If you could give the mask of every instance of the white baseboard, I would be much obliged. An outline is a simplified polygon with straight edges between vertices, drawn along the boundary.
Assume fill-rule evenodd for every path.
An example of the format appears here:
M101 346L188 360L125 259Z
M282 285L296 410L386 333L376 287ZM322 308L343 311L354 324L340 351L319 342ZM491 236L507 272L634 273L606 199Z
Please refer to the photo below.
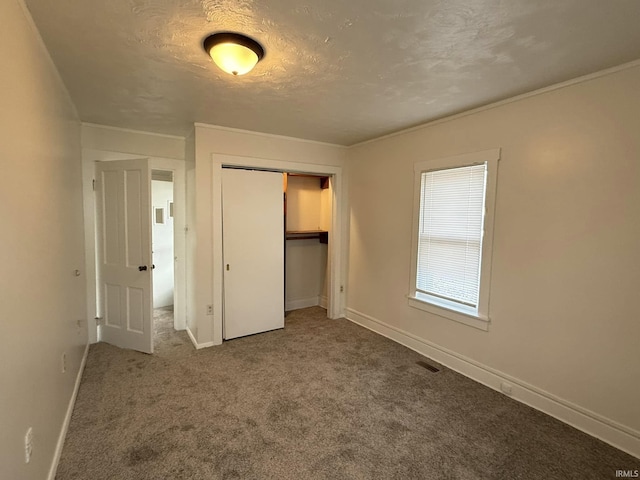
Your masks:
M499 392L502 381L512 385L512 398L551 416L640 459L640 432L595 413L518 379L400 329L353 309L347 308L346 318L353 322L399 343L467 377Z
M186 331L192 343L197 350L213 346L216 344L213 341L209 342L202 343L198 343L195 337L191 331L188 327L186 327Z
M73 411L87 358L89 349L89 344L87 344L85 349L77 375L73 392L68 405L65 417L58 439L52 462L47 479L49 480L55 480L57 469L61 455Z
M286 311L290 311L319 305L319 296L314 296L314 297L292 300L286 302L285 309Z
M325 309L328 309L328 297L323 295L319 296L319 306L320 306Z

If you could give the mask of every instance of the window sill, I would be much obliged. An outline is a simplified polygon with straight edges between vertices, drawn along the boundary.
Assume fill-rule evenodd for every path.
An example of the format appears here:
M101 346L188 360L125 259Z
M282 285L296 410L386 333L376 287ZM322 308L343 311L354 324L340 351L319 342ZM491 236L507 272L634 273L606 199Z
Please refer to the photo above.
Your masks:
M484 331L488 331L490 321L488 317L476 314L470 307L468 311L464 311L462 305L458 310L458 306L451 305L451 303L420 293L408 296L408 302L409 306L467 325Z

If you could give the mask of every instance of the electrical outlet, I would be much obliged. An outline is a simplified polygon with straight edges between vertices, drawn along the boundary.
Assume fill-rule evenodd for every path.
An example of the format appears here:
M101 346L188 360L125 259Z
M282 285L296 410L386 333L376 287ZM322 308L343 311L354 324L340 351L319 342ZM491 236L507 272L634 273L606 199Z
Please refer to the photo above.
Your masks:
M207 305L207 309L206 311L207 313L205 314L209 315L213 315L213 305Z
M512 395L512 385L508 383L504 382L502 382L500 386L502 392L507 395Z
M66 373L67 369L67 363L66 352L64 352L62 353L61 362L61 373Z
M24 438L25 454L25 463L29 463L32 455L33 449L33 434L32 427L29 427L26 433Z

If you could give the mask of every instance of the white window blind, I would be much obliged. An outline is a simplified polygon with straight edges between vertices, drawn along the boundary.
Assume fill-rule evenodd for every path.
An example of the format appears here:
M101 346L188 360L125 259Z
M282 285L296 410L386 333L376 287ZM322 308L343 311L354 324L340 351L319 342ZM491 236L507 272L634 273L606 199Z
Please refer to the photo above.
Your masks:
M477 308L479 299L480 276L487 168L486 163L477 165L425 172L421 176L421 187L417 265L416 288L419 292Z

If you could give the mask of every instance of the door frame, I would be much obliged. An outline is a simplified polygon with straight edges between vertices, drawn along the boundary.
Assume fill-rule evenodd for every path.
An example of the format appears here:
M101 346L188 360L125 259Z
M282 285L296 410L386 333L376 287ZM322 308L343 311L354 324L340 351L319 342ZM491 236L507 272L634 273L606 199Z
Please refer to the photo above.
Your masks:
M213 269L213 322L212 327L214 344L222 344L223 332L224 299L223 282L223 266L222 229L223 225L222 210L222 166L261 169L285 173L305 173L330 177L332 192L332 207L331 230L329 234L329 274L327 292L327 316L332 319L342 318L344 311L344 283L346 263L345 259L346 245L344 245L347 220L343 172L342 167L338 166L286 161L260 158L219 154L211 153L212 185Z

